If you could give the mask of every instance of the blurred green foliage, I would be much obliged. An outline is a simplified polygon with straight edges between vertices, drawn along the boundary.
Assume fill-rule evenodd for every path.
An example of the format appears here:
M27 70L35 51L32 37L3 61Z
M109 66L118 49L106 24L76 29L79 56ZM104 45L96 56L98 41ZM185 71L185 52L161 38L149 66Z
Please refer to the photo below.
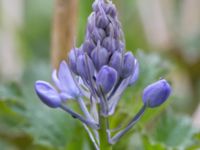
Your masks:
M43 80L50 81L51 73L49 57L50 45L50 37L52 22L53 0L26 0L25 11L25 24L20 33L20 41L22 48L22 52L26 61L26 65L22 80L24 81L18 83L12 82L8 82L0 84L0 149L3 150L89 150L94 148L87 135L80 123L62 111L48 108L41 103L34 93L34 82L39 79ZM170 100L164 105L156 109L148 109L139 123L118 143L114 146L114 150L131 150L135 149L140 150L164 150L168 149L177 150L181 149L194 150L200 149L200 132L192 128L190 118L177 114L172 110L171 101L175 101L176 97L172 96ZM140 63L140 76L135 86L129 87L123 96L118 107L115 115L111 118L112 122L111 126L114 128L120 124L128 122L139 109L142 104L141 97L142 89L150 83L155 81L167 74L171 68L170 64L166 58L154 53L147 53L142 50L136 50L138 47L146 50L147 46L135 8L134 1L129 0L126 4L121 1L116 1L117 5L119 9L123 27L126 36L127 48L133 50ZM78 33L77 38L79 46L83 40L86 21L91 9L92 0L80 0L80 12ZM134 21L130 24L129 21L133 16L131 15L135 15ZM166 112L166 107L168 108Z

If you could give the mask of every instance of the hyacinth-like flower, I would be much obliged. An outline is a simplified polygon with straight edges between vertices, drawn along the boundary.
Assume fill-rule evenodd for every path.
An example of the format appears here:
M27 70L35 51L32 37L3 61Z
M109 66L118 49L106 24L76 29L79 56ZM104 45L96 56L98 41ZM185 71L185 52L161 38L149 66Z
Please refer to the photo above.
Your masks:
M161 105L169 96L172 89L165 79L160 80L153 84L147 86L144 90L142 99L144 104L140 111L135 115L126 128L120 131L111 138L111 131L109 128L109 122L107 118L111 115L113 115L121 97L125 89L129 86L134 85L138 78L139 74L139 64L137 60L131 52L126 51L123 33L120 23L117 17L117 13L116 8L112 1L96 0L93 4L93 11L88 18L88 20L85 39L81 46L72 48L68 56L68 62L62 61L58 70L53 71L52 78L56 88L44 81L37 81L35 85L35 91L43 103L53 108L60 108L68 113L82 122L92 141L97 149L102 149L102 141L101 132L106 132L107 136L103 138L108 140L109 145L116 143L141 117L148 106L152 108ZM66 101L71 100L72 99L76 100L79 104L82 111L83 115L76 113L67 106ZM102 124L102 118L105 119L106 128ZM89 103L89 107L85 105Z

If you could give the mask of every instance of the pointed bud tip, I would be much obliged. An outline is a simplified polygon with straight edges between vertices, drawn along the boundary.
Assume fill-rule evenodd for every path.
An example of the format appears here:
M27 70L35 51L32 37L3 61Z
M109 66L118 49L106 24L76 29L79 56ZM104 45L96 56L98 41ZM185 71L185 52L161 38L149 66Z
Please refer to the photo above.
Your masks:
M149 85L144 89L143 93L143 97L142 97L144 104L151 108L153 108L159 106L165 102L170 95L171 93L171 87L168 82L164 79L160 80L154 83Z
M109 54L107 50L99 45L92 51L91 56L91 57L96 68L98 70L103 66L107 64L109 58Z
M136 58L135 61L134 70L131 78L129 82L129 86L134 85L138 79L139 75L139 63Z
M55 89L55 88L51 86L48 82L42 81L36 81L35 86L35 91L38 96L42 102L46 104L46 105L50 107L55 108L59 107L61 103L61 100L58 93Z
M77 60L75 50L76 49L72 49L69 53L68 57L69 61L69 66L72 71L77 74L76 63L76 58Z
M122 53L121 53L117 51L115 51L112 55L110 59L109 66L111 66L113 68L120 74L121 69L122 65L123 58L122 57Z
M93 77L95 70L95 68L93 62L90 57L86 54L82 55L80 55L77 60L77 70L78 72L81 77L87 80L89 80L89 78Z
M103 66L100 70L97 76L97 81L96 79L97 85L101 87L104 93L108 93L113 87L115 84L117 80L117 71L111 67L107 66Z
M126 78L130 76L134 71L135 67L135 58L131 52L129 51L125 53L124 57L124 61L123 66L121 72L121 76L122 78Z

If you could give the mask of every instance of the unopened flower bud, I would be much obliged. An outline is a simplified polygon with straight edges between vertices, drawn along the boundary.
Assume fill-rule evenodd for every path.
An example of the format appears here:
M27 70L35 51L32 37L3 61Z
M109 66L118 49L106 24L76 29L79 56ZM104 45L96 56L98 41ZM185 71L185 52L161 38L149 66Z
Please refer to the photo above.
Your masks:
M72 49L69 53L68 57L69 59L69 66L72 71L76 74L77 74L77 70L76 65L77 58L75 49Z
M100 28L94 27L91 33L89 33L90 37L90 38L94 40L94 42L98 43L98 41L101 41L105 38L106 34L104 30Z
M117 74L116 70L111 67L107 66L103 66L105 67L102 67L97 75L97 77L96 82L98 86L102 88L102 89L105 94L109 92L113 87L115 84L117 80Z
M139 76L139 64L136 58L135 61L134 70L131 78L129 82L129 86L133 85L133 83L134 85L137 80Z
M116 40L113 38L109 36L110 37L107 37L103 40L102 45L104 47L110 52L114 52L117 48L118 45Z
M120 52L124 52L125 51L125 47L124 43L120 41L119 44L118 52L119 51Z
M91 40L87 40L83 43L82 48L82 50L88 54L89 55L90 55L92 51L95 47L95 45L93 41Z
M158 106L165 102L169 96L171 92L171 87L168 82L164 79L163 79L161 80L160 80L152 84L151 84L144 89L143 94L143 98L142 96L143 102L144 104L149 107L153 108Z
M98 1L94 0L96 1L92 4L93 11L95 12L99 12L101 8L101 6L104 10L105 4L103 1L104 0L96 0Z
M109 5L107 5L106 10L106 14L107 14L114 18L115 17L117 13L115 5L111 4Z
M119 74L122 66L122 54L120 52L116 51L112 54L109 64L109 66L110 66L115 69Z
M126 78L132 74L134 70L135 64L135 59L132 53L130 52L126 52L124 56L124 60L123 65L121 71L121 76L122 78Z
M88 55L86 54L82 55L80 55L77 60L77 70L80 76L86 79L87 80L91 77L93 77L95 70L94 65L92 61Z
M60 98L60 97L58 93L55 89L54 87L53 87L48 83L44 81L37 81L35 84L35 90L38 96L41 100L44 103L50 107L55 108L59 107L62 101Z
M107 15L98 14L100 15L97 14L96 22L96 26L99 28L105 28L109 23L109 21L107 17L105 16Z
M98 43L97 47L92 51L91 56L92 59L97 70L99 70L103 65L107 64L109 56L108 52L105 48L101 47L99 43Z
M109 24L106 28L107 37L108 36L110 36L116 39L119 39L121 35L120 36L121 32L120 26L117 21L112 18L110 18L112 22L113 23L109 23Z
M88 34L92 32L95 26L95 18L96 18L94 13L92 13L88 18L87 26L87 30L86 34L88 31Z

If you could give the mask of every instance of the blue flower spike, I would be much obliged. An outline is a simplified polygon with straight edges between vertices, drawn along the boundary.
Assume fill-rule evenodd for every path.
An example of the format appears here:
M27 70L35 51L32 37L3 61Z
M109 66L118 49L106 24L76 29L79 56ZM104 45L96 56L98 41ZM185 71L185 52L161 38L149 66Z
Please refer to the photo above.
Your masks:
M143 106L141 108L124 128L119 131L115 134L111 134L112 131L109 126L109 117L115 114L115 111L122 96L127 87L135 85L139 77L140 66L138 60L131 52L126 50L125 43L124 34L121 28L120 20L119 22L118 18L116 6L112 2L112 0L95 0L92 6L93 11L88 18L87 23L85 38L80 47L73 47L68 54L68 61L62 61L58 69L53 71L52 77L55 87L44 81L37 81L35 84L35 89L36 93L43 103L52 108L59 108L69 114L73 117L81 121L96 149L97 150L101 150L108 149L102 145L103 142L107 146L111 146L120 140L122 136L126 134L141 118L147 108L153 108L159 106L167 100L171 92L171 87L167 81L163 79L151 84L144 89L142 98L143 102ZM65 102L69 100L78 103L81 111L82 111L82 115L69 108Z

